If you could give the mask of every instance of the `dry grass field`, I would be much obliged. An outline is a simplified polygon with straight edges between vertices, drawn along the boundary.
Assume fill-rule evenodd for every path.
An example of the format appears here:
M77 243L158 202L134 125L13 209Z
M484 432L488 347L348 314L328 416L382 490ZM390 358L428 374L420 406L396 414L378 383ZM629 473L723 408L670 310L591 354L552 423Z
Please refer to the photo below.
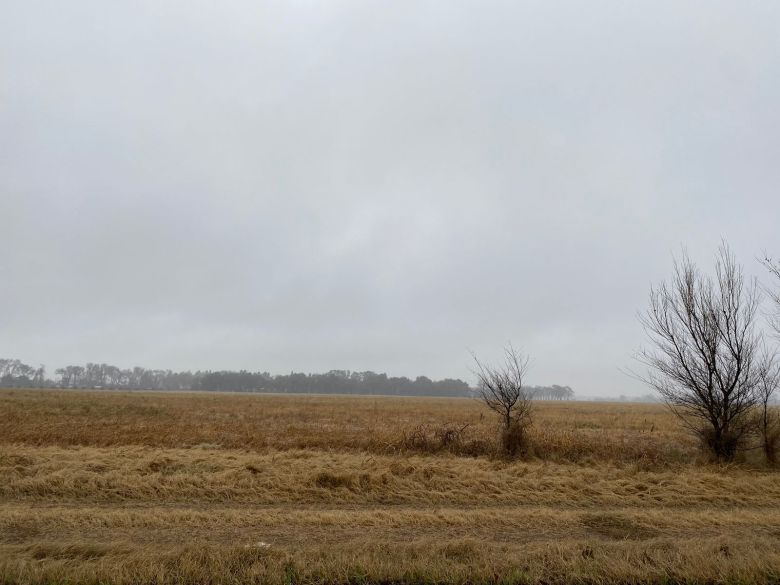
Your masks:
M780 473L750 458L727 467L709 464L663 406L607 403L537 403L529 453L522 460L508 461L494 456L495 420L474 400L368 397L237 395L0 390L0 583L190 584L217 583L780 583Z

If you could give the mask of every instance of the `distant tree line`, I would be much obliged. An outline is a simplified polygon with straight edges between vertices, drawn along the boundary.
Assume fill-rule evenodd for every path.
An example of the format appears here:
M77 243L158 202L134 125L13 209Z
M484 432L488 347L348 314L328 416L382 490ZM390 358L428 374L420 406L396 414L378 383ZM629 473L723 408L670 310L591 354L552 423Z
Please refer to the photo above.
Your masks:
M42 365L37 368L24 363L17 359L6 359L0 358L0 386L5 387L41 387L46 385L45 373L45 369Z
M438 381L434 381L427 377L420 376L413 380L406 377L390 377L386 374L369 371L355 372L344 370L333 370L324 374L308 374L291 372L290 374L273 376L267 372L229 371L207 372L198 378L193 389L215 391L291 393L396 395L407 396L469 396L470 386L462 380L449 378Z
M59 387L70 388L102 388L125 389L172 390L186 390L193 389L201 373L183 372L174 372L170 370L147 369L140 367L135 367L131 369L123 369L107 364L88 363L84 366L68 366L55 370L58 379L54 384Z
M574 400L574 391L568 386L551 385L553 386L528 386L526 390L529 393L530 397L536 400Z
M233 371L176 371L137 367L124 369L109 364L89 363L83 366L72 365L56 369L54 378L47 378L45 366L33 367L13 359L0 359L0 387L32 388L55 387L62 388L147 390L288 393L393 395L402 396L472 396L474 391L464 380L449 378L435 381L425 376L419 376L413 380L407 377L394 377L370 371L333 370L323 374L296 373L273 375L267 372ZM571 400L575 393L567 386L554 385L549 387L539 386L529 388L539 400Z

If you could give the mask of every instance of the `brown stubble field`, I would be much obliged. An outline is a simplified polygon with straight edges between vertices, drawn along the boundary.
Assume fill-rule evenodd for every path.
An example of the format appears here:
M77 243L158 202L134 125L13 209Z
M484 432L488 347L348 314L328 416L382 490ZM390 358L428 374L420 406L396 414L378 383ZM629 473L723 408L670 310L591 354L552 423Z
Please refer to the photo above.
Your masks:
M750 459L724 467L708 464L671 415L661 405L602 403L537 403L529 453L520 461L507 461L494 455L495 421L477 401L462 399L0 390L0 583L621 583L763 583L780 581L780 473Z

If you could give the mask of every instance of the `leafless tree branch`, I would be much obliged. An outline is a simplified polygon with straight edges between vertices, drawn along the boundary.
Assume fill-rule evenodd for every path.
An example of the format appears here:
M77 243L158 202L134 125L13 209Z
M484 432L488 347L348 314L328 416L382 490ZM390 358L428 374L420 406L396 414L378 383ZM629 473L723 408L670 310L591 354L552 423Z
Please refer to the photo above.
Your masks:
M749 430L748 415L760 401L758 390L766 357L761 351L762 338L755 325L760 296L755 279L746 282L743 271L724 242L717 255L714 278L701 273L685 252L675 264L671 281L652 288L650 295L650 308L639 317L651 343L651 349L640 350L638 360L648 366L649 372L642 379L659 393L666 403L682 420L708 444L718 459L731 459L745 434Z
M495 366L484 363L478 359L476 355L472 353L476 368L474 372L477 378L479 396L486 405L500 416L505 430L510 428L514 423L526 424L530 419L532 408L532 394L525 389L524 382L530 358L517 351L510 343L504 350L504 361L502 365Z

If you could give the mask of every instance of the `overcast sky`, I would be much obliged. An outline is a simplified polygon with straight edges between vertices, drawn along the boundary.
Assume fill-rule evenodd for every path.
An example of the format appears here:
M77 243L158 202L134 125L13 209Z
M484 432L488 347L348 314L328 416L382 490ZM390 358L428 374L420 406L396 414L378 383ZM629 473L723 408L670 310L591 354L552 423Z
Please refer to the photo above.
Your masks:
M275 372L345 369L385 371L397 375L469 378L469 349L490 360L508 340L532 355L531 383L569 384L581 395L643 393L643 386L621 373L644 338L635 313L646 306L649 284L669 276L673 255L686 245L693 257L708 265L723 236L752 275L764 276L755 258L764 251L780 255L780 2L591 2L331 1L0 1L0 355L53 367L89 361L179 369L254 369Z

